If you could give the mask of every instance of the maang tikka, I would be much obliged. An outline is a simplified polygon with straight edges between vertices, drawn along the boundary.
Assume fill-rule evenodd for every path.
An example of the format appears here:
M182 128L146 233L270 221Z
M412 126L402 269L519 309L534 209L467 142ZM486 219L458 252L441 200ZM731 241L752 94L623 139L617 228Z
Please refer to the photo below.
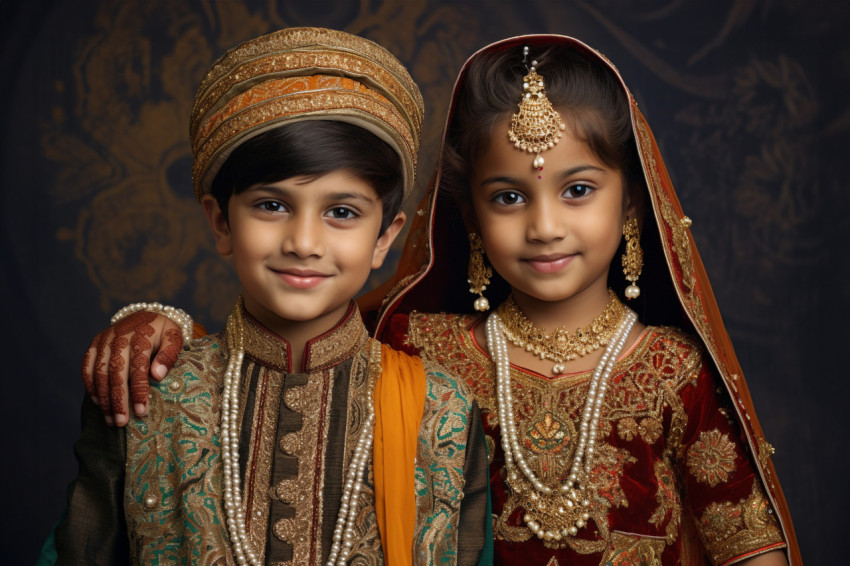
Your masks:
M507 135L516 148L535 154L532 166L538 171L542 171L544 160L540 153L551 148L560 141L562 133L567 127L546 96L543 77L536 72L538 62L534 59L523 80L523 96L518 106L518 112L512 115L510 128ZM529 53L528 46L523 46L524 63Z
M490 282L492 275L492 269L484 263L484 248L482 239L477 233L472 232L468 234L470 246L470 255L468 267L468 280L470 293L479 295L474 302L474 307L476 311L482 312L489 310L489 302L483 294Z

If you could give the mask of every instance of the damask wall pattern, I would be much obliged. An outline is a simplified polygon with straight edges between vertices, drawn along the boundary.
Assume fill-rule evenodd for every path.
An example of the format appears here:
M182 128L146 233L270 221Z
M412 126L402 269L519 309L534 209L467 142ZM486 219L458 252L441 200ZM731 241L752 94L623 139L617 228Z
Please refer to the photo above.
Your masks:
M239 290L231 268L217 256L200 209L192 194L188 119L194 90L207 66L226 49L248 38L290 25L327 25L371 38L401 57L423 90L427 110L418 184L421 191L431 175L454 76L467 56L486 43L515 34L548 32L574 35L608 55L620 68L657 136L687 214L754 395L797 526L804 557L814 564L837 558L841 508L835 496L850 458L835 443L842 423L840 399L850 393L839 354L846 346L848 259L846 233L850 88L850 6L845 0L735 0L712 2L601 0L596 2L387 0L336 1L134 0L40 1L0 0L0 184L4 243L0 248L6 345L13 361L3 381L3 435L12 464L2 466L6 485L21 486L6 496L15 512L2 515L14 563L34 560L38 545L62 509L64 487L76 471L70 446L76 437L81 387L76 375L87 340L106 324L110 313L129 301L156 300L184 307L213 330L219 329ZM388 274L389 266L374 276L372 284Z

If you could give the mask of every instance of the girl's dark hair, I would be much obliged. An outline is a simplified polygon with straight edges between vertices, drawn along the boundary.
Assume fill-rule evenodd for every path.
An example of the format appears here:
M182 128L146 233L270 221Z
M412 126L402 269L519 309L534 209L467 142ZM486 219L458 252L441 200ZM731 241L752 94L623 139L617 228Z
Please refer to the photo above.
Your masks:
M631 127L629 104L625 93L616 76L594 57L567 45L552 45L547 47L532 48L525 64L520 46L499 52L483 53L470 63L460 89L448 133L441 172L441 188L464 208L469 209L470 178L475 161L486 148L497 124L517 111L517 105L521 99L523 79L532 60L538 61L536 68L545 81L545 92L552 105L560 112L571 133L586 142L593 153L604 163L622 173L629 195L641 209L643 194L639 161Z
M287 124L260 134L237 147L226 160L212 182L211 191L226 218L230 197L258 184L273 183L298 176L317 177L338 170L347 170L371 185L382 202L383 218L381 228L382 234L400 210L404 195L404 178L401 159L391 146L364 128L345 122L322 120L309 120Z

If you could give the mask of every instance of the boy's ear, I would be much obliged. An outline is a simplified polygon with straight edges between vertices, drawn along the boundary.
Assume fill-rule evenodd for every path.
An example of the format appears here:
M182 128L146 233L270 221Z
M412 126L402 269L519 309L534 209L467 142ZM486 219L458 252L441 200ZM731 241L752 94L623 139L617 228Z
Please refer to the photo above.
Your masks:
M204 212L214 236L217 252L224 257L229 257L232 253L233 249L230 229L226 219L216 199L211 195L208 194L203 196L201 202Z
M406 220L406 216L404 212L399 212L384 232L378 238L373 254L371 269L377 269L381 267L391 246L403 227Z

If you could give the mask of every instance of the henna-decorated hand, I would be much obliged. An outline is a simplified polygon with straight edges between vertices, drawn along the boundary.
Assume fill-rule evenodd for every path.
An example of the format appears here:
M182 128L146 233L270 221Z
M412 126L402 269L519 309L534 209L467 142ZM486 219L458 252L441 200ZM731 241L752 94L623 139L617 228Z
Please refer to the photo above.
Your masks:
M87 392L101 408L107 423L123 427L129 421L129 400L133 402L133 409L136 415L143 416L147 413L149 378L159 382L176 363L183 339L179 327L167 317L149 312L141 311L130 315L98 334L92 342L84 358L82 368L82 379ZM156 356L151 364L151 354L157 350Z

